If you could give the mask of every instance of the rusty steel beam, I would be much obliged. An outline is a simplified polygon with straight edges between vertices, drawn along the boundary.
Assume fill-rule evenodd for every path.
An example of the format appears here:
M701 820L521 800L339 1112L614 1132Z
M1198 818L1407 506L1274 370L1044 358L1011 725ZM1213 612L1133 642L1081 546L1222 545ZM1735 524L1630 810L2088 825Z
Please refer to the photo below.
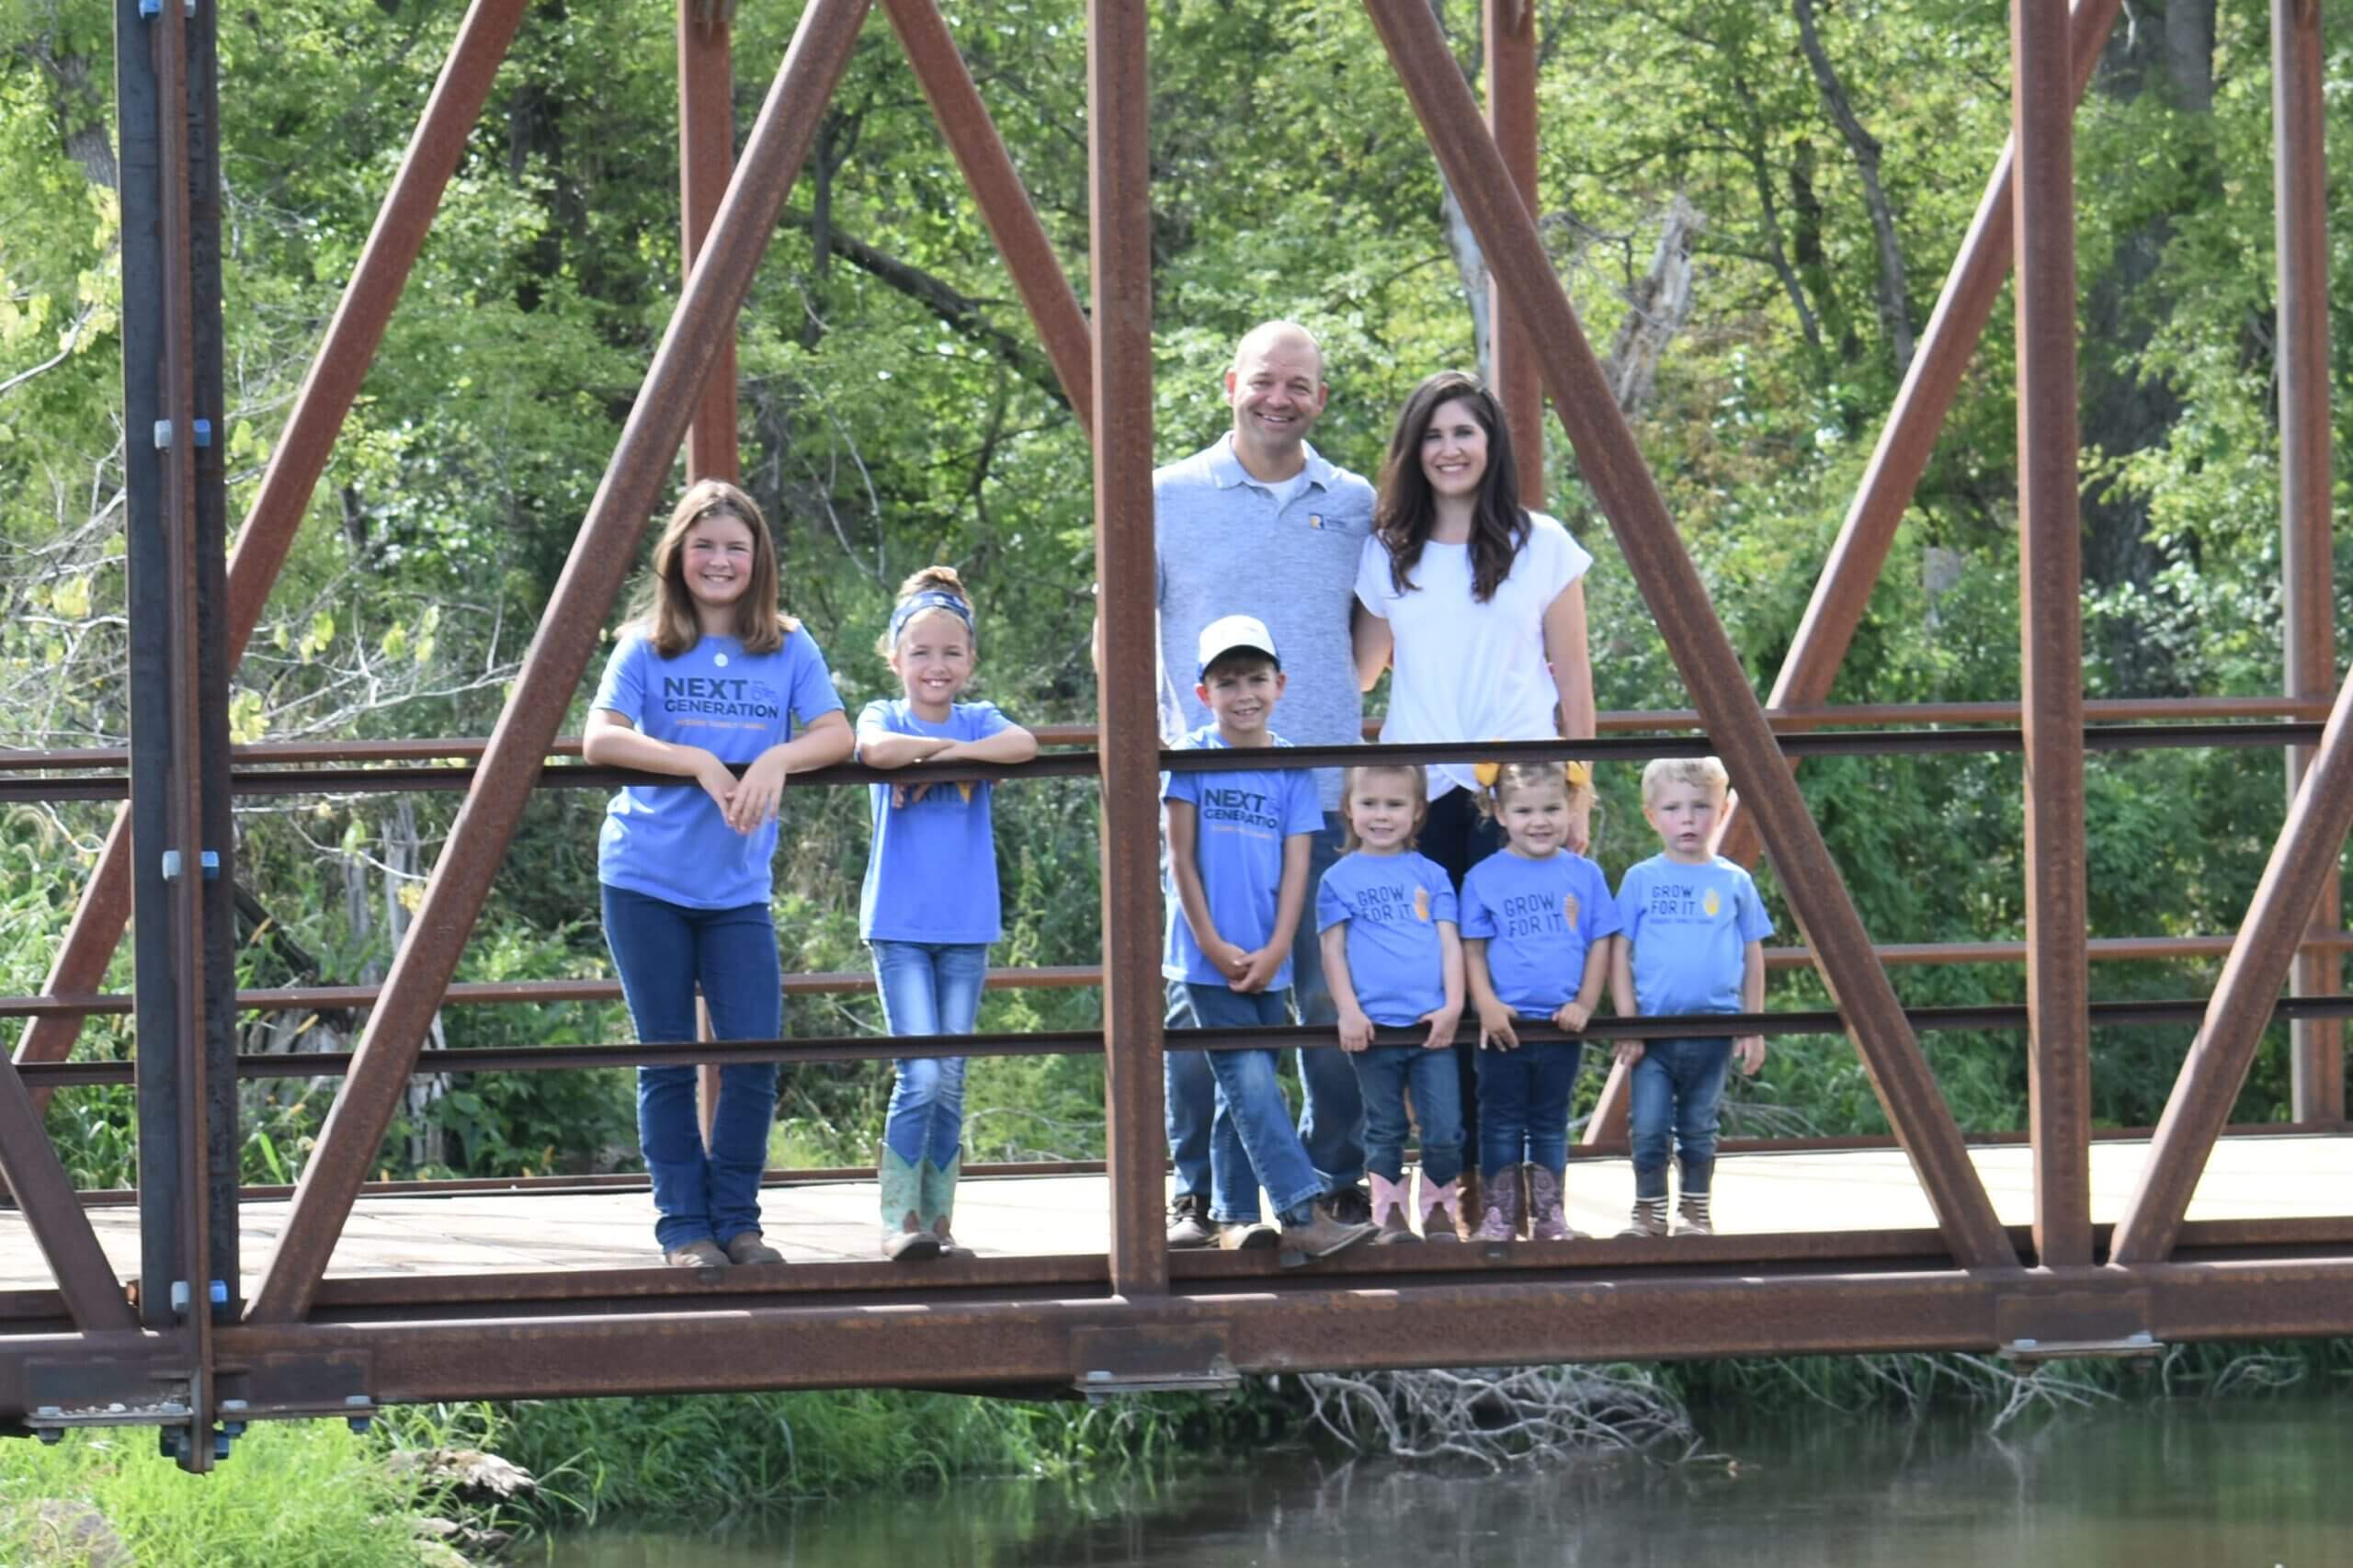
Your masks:
M935 0L884 0L886 11L946 142L1026 307L1075 416L1091 438L1096 416L1091 328L1017 171Z
M2218 697L2086 699L2086 722L2109 728L2179 721L2292 720L2318 723L2325 720L2330 707L2325 692L2318 697ZM478 760L488 744L485 737L427 738L265 742L232 746L233 762L262 768L327 764L413 763ZM1775 733L1795 735L1825 729L1872 726L2017 725L2023 712L2018 701L1857 704L1765 710ZM122 767L126 748L116 746L28 750L0 749L0 779L26 773ZM1597 730L1605 734L1692 731L1701 726L1690 709L1605 711L1597 716ZM1098 736L1093 722L1033 725L1032 732L1048 748L1093 747ZM577 759L583 753L580 736L560 734L551 744L549 756ZM1376 739L1382 721L1367 721L1366 739Z
M1592 488L1721 756L1751 794L1788 897L1894 1130L1903 1141L1957 1260L1971 1267L2015 1267L2018 1262L1885 973L1872 960L1865 930L1632 437L1608 388L1533 222L1516 193L1433 13L1422 0L1366 0L1368 9L1488 260L1530 324L1552 397Z
M1523 203L1532 218L1539 210L1540 139L1536 20L1529 0L1484 0L1483 34L1488 128ZM1543 382L1526 325L1491 273L1488 282L1492 386L1503 408L1518 462L1520 506L1540 510L1545 502Z
M2321 890L2353 825L2353 676L2342 687L2323 740L2304 777L2160 1120L2150 1155L2116 1228L2111 1262L2129 1265L2162 1262L2170 1256L2194 1188L2234 1105Z
M198 411L192 126L188 18L180 7L165 5L149 25L157 101L156 169L160 201L162 359L143 371L160 376L157 405L170 427L163 445L161 503L153 518L131 517L127 527L153 526L162 537L168 608L163 636L168 723L158 756L151 743L134 747L134 764L161 790L165 841L133 844L137 854L178 858L178 873L165 872L165 929L142 935L168 951L171 1074L167 1095L141 1104L142 1186L169 1185L142 1211L143 1280L156 1279L155 1261L168 1260L168 1279L188 1298L175 1304L188 1360L188 1422L176 1457L184 1471L210 1471L213 1419L213 1320L207 1286L211 1275L204 884L199 867L205 844L204 705L200 683L200 605L195 420ZM168 1175L153 1166L151 1114L177 1125ZM168 1210L170 1233L157 1238L153 1223Z
M2277 347L2281 462L2284 686L2290 698L2324 698L2335 681L2331 356L2328 312L2328 206L2320 0L2273 0L2271 8L2278 267ZM2292 1098L2297 1119L2344 1119L2346 1109L2343 1027L2335 1020L2301 1020L2291 1028ZM2342 965L2335 957L2306 953L2298 960L2293 984L2301 994L2329 995L2342 992ZM2315 903L2313 923L2332 929L2342 918L2340 881L2333 864ZM2312 758L2309 749L2294 748L2287 756L2287 788L2291 800Z
M1806 707L1825 701L1854 635L2010 269L2014 240L2013 192L2017 147L2015 138L2004 147L1932 312L1898 394L1768 699L1769 707ZM2075 102L2081 102L2123 0L2075 0L2068 26ZM1748 813L1736 797L1716 834L1720 852L1752 866L1760 848Z
M801 22L556 586L476 777L434 869L425 897L301 1181L293 1209L262 1273L249 1312L258 1321L297 1320L307 1311L355 1196L406 1086L412 1062L487 893L558 724L574 694L693 415L692 393L704 383L725 326L741 307L786 198L856 41L868 0L813 0Z
M694 263L725 193L734 163L730 6L710 4L708 0L678 0L677 32L682 279L691 277ZM687 440L688 479L716 478L733 483L740 478L735 325L733 317L714 329L717 339L712 363L696 402Z
M1165 1292L1163 1039L1157 784L1156 646L1149 109L1146 11L1130 0L1087 0L1087 32L1095 529L1104 662L1097 696L1103 788L1101 855L1108 1157L1111 1176L1110 1273L1113 1289L1125 1297L1154 1297Z
M443 995L444 1006L537 1005L578 1001L614 1002L623 999L619 981L605 980L453 983ZM2086 943L2088 958L2095 962L2172 961L2227 958L2235 938L2228 936L2201 936L2092 938ZM2022 941L1874 944L1875 960L1889 967L2022 963L2027 949ZM322 985L253 989L235 994L239 1009L255 1012L365 1008L381 994L378 985ZM118 1017L131 1011L131 997L119 993L0 997L0 1018L45 1017L60 1013ZM984 972L983 987L994 990L1089 988L1102 982L1097 965L993 968ZM785 995L871 994L874 978L863 971L817 971L782 976ZM2302 951L2340 956L2353 950L2353 930L2308 935L2300 945ZM1815 960L1803 947L1772 946L1763 949L1768 971L1811 968Z
M1598 1272L1575 1281L1483 1277L1361 1284L1317 1270L1189 1283L1176 1295L1131 1302L1074 1290L1058 1298L972 1297L891 1312L858 1304L766 1305L733 1297L722 1310L600 1309L520 1316L240 1326L222 1331L222 1354L258 1367L340 1359L364 1370L369 1392L381 1403L866 1386L1087 1385L1130 1376L1230 1380L1232 1374L1730 1356L1991 1350L2026 1339L2103 1341L2123 1350L2137 1333L2163 1342L2339 1335L2353 1324L2353 1259L2335 1256L2022 1273L1856 1267L1840 1273L1737 1267L1699 1278ZM0 1414L20 1410L26 1355L0 1339ZM40 1352L54 1352L54 1340L28 1336Z
M106 1257L43 1125L40 1112L13 1063L0 1062L0 1175L5 1175L13 1201L24 1213L76 1327L85 1333L110 1330L135 1332L139 1326L119 1279Z
M228 565L228 659L235 664L256 626L426 233L440 197L480 114L529 0L473 0L333 319L315 354L237 539ZM131 914L129 812L118 812L44 985L51 993L90 990L100 983ZM61 1017L28 1028L14 1055L17 1062L62 1061L69 1055L82 1028L79 1017Z
M733 144L731 10L704 0L678 0L677 28L682 282L688 278L733 174ZM735 319L726 323L686 438L688 480L715 478L733 483L740 479ZM711 1138L721 1088L718 1066L704 1062L697 1073L698 1116L704 1142ZM703 1039L710 1036L707 1002L699 995L696 1002L697 1032Z
M2091 1263L2089 996L2082 689L2079 472L2072 122L2067 20L2054 0L2012 0L2016 365L2020 520L2021 687L2025 711L2025 868L2029 1106L2037 1254L2044 1267Z

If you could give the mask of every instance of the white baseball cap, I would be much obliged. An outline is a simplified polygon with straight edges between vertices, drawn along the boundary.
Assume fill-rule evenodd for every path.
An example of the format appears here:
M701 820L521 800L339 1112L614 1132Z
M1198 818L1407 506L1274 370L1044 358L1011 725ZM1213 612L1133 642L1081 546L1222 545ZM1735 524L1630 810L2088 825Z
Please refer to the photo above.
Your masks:
M1245 650L1262 653L1281 667L1271 634L1260 619L1245 615L1230 615L1212 621L1200 631L1198 646L1198 676L1204 676L1209 667L1227 653Z

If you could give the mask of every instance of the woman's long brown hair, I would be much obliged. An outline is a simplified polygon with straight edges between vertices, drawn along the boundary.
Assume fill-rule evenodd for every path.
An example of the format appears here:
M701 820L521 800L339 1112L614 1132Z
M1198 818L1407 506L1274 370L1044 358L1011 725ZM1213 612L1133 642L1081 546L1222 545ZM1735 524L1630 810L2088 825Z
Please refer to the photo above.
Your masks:
M1437 504L1421 462L1422 440L1438 407L1450 401L1465 402L1487 435L1487 463L1475 501L1469 545L1474 600L1487 603L1509 574L1532 528L1527 512L1518 503L1519 487L1508 428L1494 394L1476 377L1451 369L1429 376L1415 390L1399 415L1381 473L1374 530L1389 552L1393 589L1402 595L1416 588L1411 575L1437 522Z
M727 515L745 524L753 537L753 559L750 581L733 607L733 624L729 631L750 654L775 653L800 623L779 608L780 574L777 551L760 509L747 494L727 482L706 479L691 484L680 498L654 547L651 584L642 608L633 624L645 631L661 657L675 657L695 646L703 633L684 574L684 549L688 533L699 521Z

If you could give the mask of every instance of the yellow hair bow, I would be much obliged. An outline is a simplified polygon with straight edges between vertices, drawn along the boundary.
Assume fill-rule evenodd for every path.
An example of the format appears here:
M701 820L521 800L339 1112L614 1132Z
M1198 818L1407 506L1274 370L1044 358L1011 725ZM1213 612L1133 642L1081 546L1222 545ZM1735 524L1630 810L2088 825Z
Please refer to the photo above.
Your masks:
M1591 766L1585 761L1570 760L1563 765L1565 781L1572 788L1590 787L1592 780ZM1480 761L1473 764L1474 778L1483 789L1492 790L1499 780L1504 764L1493 761Z

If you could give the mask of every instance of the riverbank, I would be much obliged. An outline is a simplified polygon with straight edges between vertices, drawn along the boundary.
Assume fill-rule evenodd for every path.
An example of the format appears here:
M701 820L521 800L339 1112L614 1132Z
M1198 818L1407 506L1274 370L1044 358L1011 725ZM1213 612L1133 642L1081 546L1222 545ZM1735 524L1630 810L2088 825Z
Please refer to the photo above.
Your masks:
M1402 1379L1340 1390L1337 1380L1253 1379L1231 1400L1165 1395L1091 1406L879 1391L421 1407L392 1412L367 1437L333 1423L257 1424L214 1480L196 1483L156 1457L149 1432L76 1434L56 1447L14 1442L0 1450L0 1562L206 1563L206 1568L284 1568L290 1564L454 1564L483 1559L501 1535L550 1536L605 1524L691 1530L869 1496L930 1495L987 1477L1091 1485L1139 1476L1169 1480L1277 1448L1341 1461L1352 1455L1423 1454L1458 1471L1612 1449L1670 1460L1720 1452L1728 1435L1802 1424L1824 1410L1856 1421L1938 1422L1959 1431L2032 1430L2093 1407L2154 1408L2165 1398L2329 1394L2353 1376L2353 1340L2268 1346L2177 1346L2145 1363L2071 1363L2027 1373L1984 1357L1820 1358L1697 1363L1665 1369L1569 1369L1436 1392ZM430 1454L494 1454L537 1477L537 1488L503 1500L415 1461ZM1355 1426L1335 1417L1354 1396Z

